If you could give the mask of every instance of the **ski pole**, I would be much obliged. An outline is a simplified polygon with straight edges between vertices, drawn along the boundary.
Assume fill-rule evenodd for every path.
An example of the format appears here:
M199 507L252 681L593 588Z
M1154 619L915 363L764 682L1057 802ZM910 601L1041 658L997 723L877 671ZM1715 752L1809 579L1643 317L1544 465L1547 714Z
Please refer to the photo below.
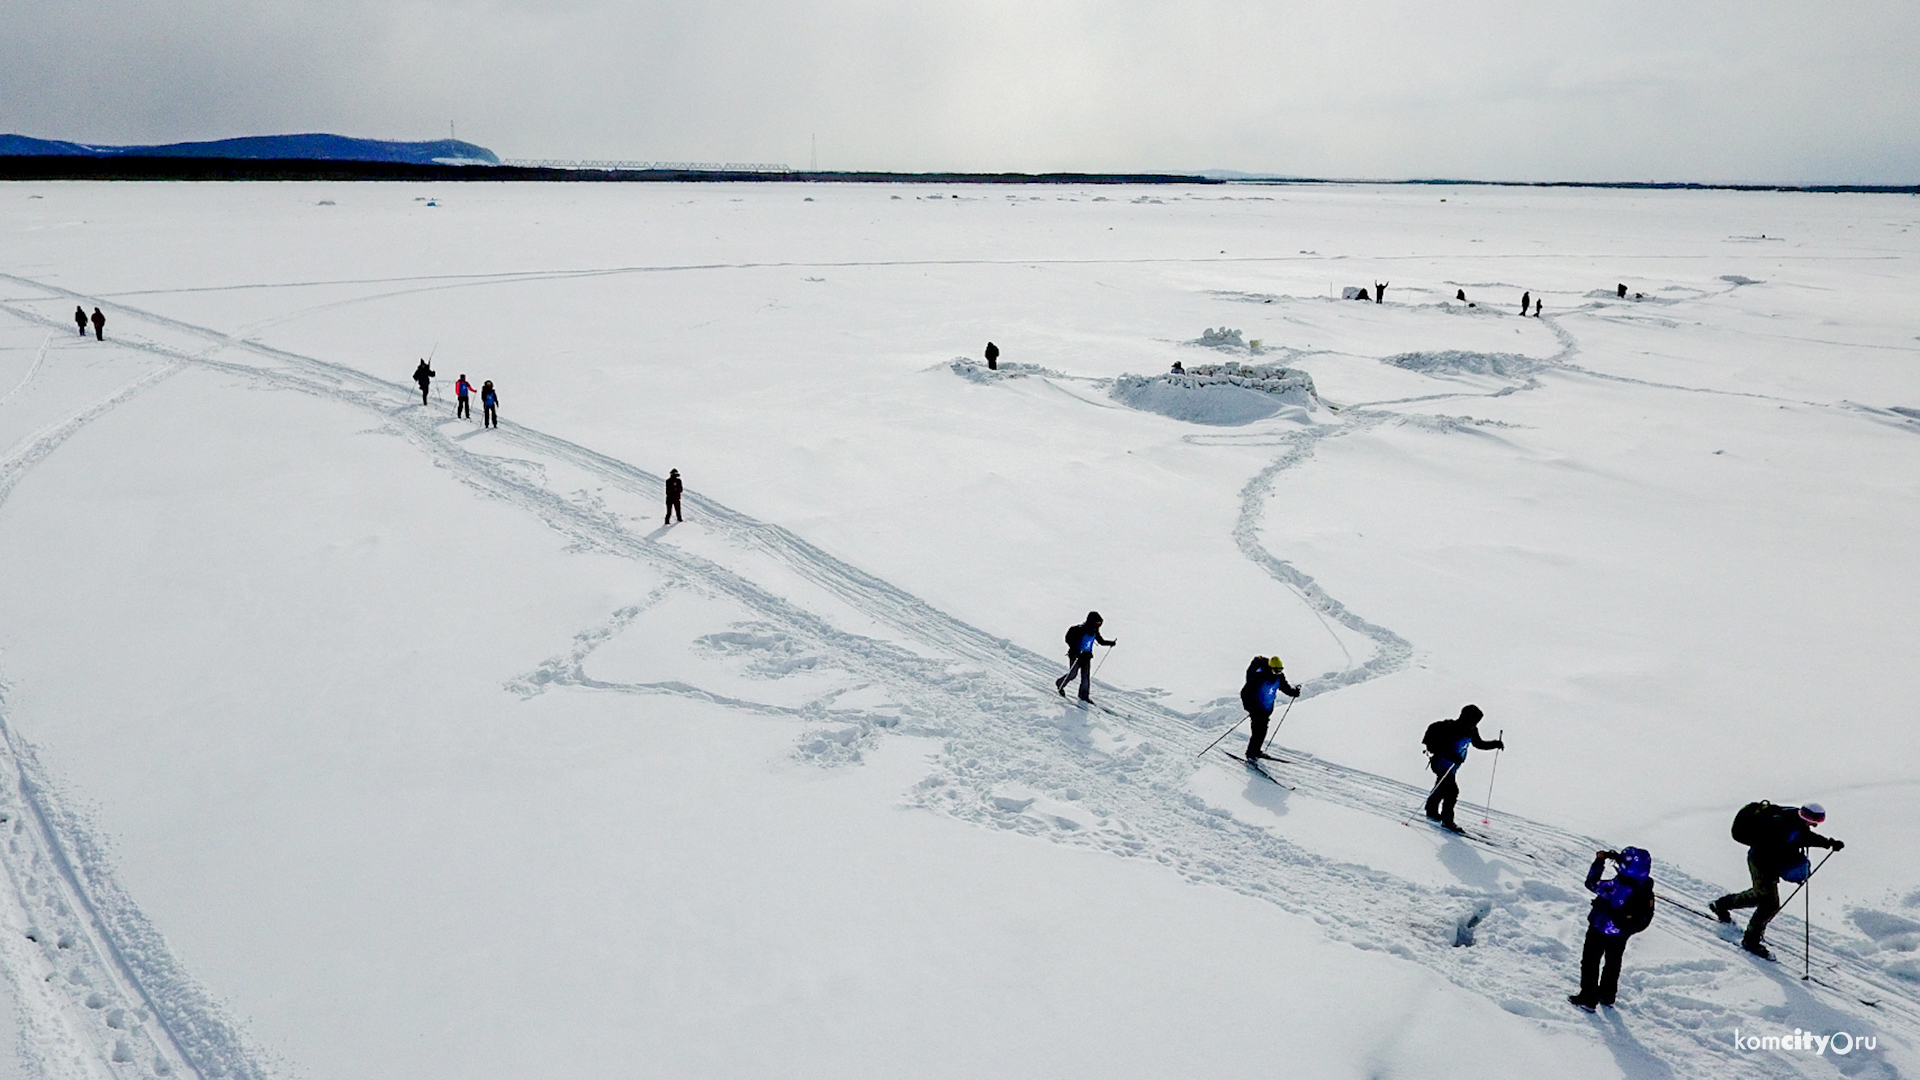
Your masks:
M1283 725L1291 709L1292 705L1298 698L1292 698L1289 702L1280 720L1269 734L1263 746L1263 751L1270 746L1281 725Z
M1203 756L1221 742L1239 726L1240 720L1237 719L1234 724L1199 753L1196 757Z
M1106 659L1110 657L1112 652L1113 646L1107 646L1107 651L1103 654L1099 663L1094 669L1093 676L1096 677L1100 668L1104 666Z
M1488 794L1486 800L1483 804L1483 825L1490 825L1490 803L1494 782L1497 778L1497 769L1501 751L1504 747L1504 729L1501 729L1498 739L1502 744L1501 750L1496 750L1496 759L1490 777Z
M1806 898L1803 903L1803 981L1810 980L1810 902L1811 894L1810 890L1805 890Z
M1827 854L1809 873L1806 878L1797 886L1795 890L1780 907L1782 911L1791 904L1792 899L1796 898L1800 892L1824 864L1827 860L1831 858L1834 852L1830 849Z

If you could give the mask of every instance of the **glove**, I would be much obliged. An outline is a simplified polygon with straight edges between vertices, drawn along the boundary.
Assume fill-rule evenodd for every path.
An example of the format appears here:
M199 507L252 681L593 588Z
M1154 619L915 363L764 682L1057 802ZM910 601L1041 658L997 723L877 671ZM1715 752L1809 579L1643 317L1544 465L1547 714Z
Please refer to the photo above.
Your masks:
M1301 695L1301 691L1299 689L1295 689L1289 692L1289 696L1296 699Z
M1832 843L1831 850L1837 852L1843 850L1845 846L1844 842L1836 839Z
M1499 739L1493 741L1493 749L1500 750L1504 750L1504 744L1503 740L1497 740Z

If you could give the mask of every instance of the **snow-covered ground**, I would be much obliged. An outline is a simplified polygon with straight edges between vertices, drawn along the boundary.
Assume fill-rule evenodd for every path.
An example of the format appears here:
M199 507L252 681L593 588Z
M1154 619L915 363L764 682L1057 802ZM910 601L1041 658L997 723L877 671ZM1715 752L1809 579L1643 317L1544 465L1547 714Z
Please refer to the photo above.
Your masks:
M9 184L0 189L0 858L0 1028L15 1074L46 1077L997 1076L1605 1077L1890 1076L1920 1072L1920 865L1912 645L1920 639L1920 328L1913 316L1920 200L1890 196L1362 187L1027 188L783 185ZM1731 813L1749 799L1822 800L1847 847L1813 882L1813 976L1800 979L1801 904L1774 924L1781 965L1753 962L1688 907L1745 884ZM1573 1011L1586 862L1599 845L1650 847L1668 904L1630 948L1618 1011ZM1420 731L1472 700L1506 738L1491 815L1481 811L1494 757L1477 753L1462 776L1481 844L1406 824L1426 788ZM1254 653L1278 653L1308 690L1282 728L1285 790L1202 748L1236 719L1239 678ZM1094 607L1108 619L1094 712L1053 696L1062 630ZM1796 1030L1875 1037L1851 1054L1735 1049L1734 1037ZM501 429L452 418L453 377L500 387ZM686 524L660 526L660 477L687 478ZM1157 383L1174 361L1260 370ZM105 343L73 332L75 303L107 313ZM406 377L429 353L441 377L426 408ZM1004 350L1000 373L970 363L990 338ZM1384 305L1336 299L1386 281Z

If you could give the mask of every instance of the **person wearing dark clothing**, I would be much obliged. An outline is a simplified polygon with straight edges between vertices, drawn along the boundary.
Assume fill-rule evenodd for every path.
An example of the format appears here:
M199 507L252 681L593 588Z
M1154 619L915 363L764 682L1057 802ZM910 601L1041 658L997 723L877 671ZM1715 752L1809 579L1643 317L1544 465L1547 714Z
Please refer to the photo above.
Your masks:
M1782 878L1803 883L1810 874L1805 848L1818 847L1839 851L1845 847L1842 841L1818 835L1812 828L1825 820L1825 810L1818 802L1796 807L1760 803L1742 811L1742 816L1753 815L1746 837L1750 840L1747 861L1752 886L1745 891L1720 897L1709 908L1721 922L1732 922L1730 911L1750 907L1756 908L1744 934L1742 944L1746 950L1764 958L1772 958L1763 940L1767 926L1780 909L1778 883Z
M96 306L93 311L91 317L91 322L95 332L97 340L104 341L103 329L106 319L100 308Z
M87 331L88 325L88 317L83 307L77 305L74 316L77 326L79 335L83 337Z
M985 351L985 357L990 370L997 370L997 360L1001 352L993 342L989 341L986 346Z
M1171 373L1176 374L1185 374L1183 363L1177 360L1172 363Z
M1429 765L1437 779L1425 805L1425 815L1453 833L1463 831L1454 823L1454 807L1459 795L1456 772L1465 762L1469 747L1487 750L1505 749L1502 739L1483 740L1478 733L1478 724L1484 714L1476 705L1467 704L1455 720L1442 720L1430 725L1422 741L1430 755Z
M1595 894L1590 911L1581 964L1579 992L1568 999L1574 1005L1590 1011L1596 1006L1614 1006L1624 951L1629 938L1651 925L1655 901L1649 852L1633 846L1617 852L1597 852L1585 881L1586 887ZM1616 876L1603 881L1601 876L1609 859L1616 863Z
M1377 304L1383 303L1385 291L1389 283L1375 283L1374 302Z
M1456 300L1460 302L1466 302L1466 296L1463 289L1457 289L1456 294Z
M498 395L491 380L485 380L480 391L480 396L483 409L483 427L498 428L497 410L498 406Z
M1251 763L1269 757L1263 750L1268 724L1279 693L1284 693L1291 698L1299 698L1301 691L1289 684L1284 675L1281 657L1256 656L1247 669L1246 678L1240 696L1244 708L1248 711L1252 728L1245 758Z
M422 359L417 366L412 379L419 385L422 396L423 407L427 404L430 381L436 374L429 366L426 360Z
M1525 291L1522 298L1520 315L1524 316L1528 314L1531 303L1531 298L1530 291Z
M1543 299L1535 299L1533 314L1537 319L1541 315L1544 305Z
M1095 645L1115 646L1118 640L1107 640L1099 634L1104 621L1097 611L1090 611L1084 623L1069 628L1065 635L1070 665L1066 673L1056 681L1056 690L1063 698L1068 683L1078 674L1080 678L1078 697L1082 701L1090 701L1091 662Z
M683 484L677 469L672 469L665 483L666 517L662 524L672 524L676 514L683 523L684 519L681 509L681 500L683 489Z
M1625 298L1627 293L1627 288L1622 282L1617 285L1617 298Z
M456 418L470 418L469 396L473 389L463 372L457 379L455 388L456 398Z

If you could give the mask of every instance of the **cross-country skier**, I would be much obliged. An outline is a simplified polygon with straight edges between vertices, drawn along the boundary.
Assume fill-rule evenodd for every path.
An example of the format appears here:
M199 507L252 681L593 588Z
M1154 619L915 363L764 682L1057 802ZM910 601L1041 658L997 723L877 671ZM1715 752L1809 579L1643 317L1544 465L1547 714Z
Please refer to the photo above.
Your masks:
M96 306L91 315L91 322L96 334L97 340L104 341L103 330L106 319L100 308Z
M1795 807L1760 802L1745 806L1735 820L1736 838L1749 845L1747 862L1753 887L1740 893L1723 896L1709 906L1714 915L1723 922L1731 923L1730 910L1755 907L1741 943L1747 951L1771 960L1771 953L1763 942L1767 925L1779 910L1778 884L1782 877L1803 882L1809 873L1805 847L1820 847L1838 851L1844 848L1844 842L1818 835L1812 828L1825 820L1825 810L1818 802Z
M1118 640L1107 640L1099 634L1104 620L1097 611L1090 611L1083 623L1069 628L1064 635L1070 665L1066 673L1056 681L1056 691L1064 698L1066 685L1078 674L1080 678L1078 697L1082 701L1090 701L1091 662L1095 645L1115 646Z
M469 394L474 390L463 372L457 379L455 388L456 400L456 418L470 418Z
M480 392L480 396L483 407L483 427L498 428L497 410L499 401L497 392L491 380L484 380Z
M429 366L426 360L422 359L417 366L412 378L420 386L423 407L428 403L428 393L431 379L437 374Z
M666 514L663 524L671 524L676 516L684 523L684 518L681 509L681 499L683 491L683 483L677 469L670 469L670 474L665 484Z
M1651 862L1648 851L1630 846L1618 852L1597 852L1586 879L1586 887L1595 894L1590 912L1581 963L1580 991L1568 999L1572 1004L1590 1011L1597 1005L1614 1006L1626 940L1649 926L1654 914L1654 885L1650 876ZM1602 882L1601 875L1608 860L1616 862L1616 875Z
M83 307L77 305L74 316L78 329L79 335L83 337L87 331L88 325L88 317Z
M1469 746L1485 750L1505 749L1502 739L1483 740L1478 733L1478 724L1484 714L1475 704L1464 705L1457 719L1436 721L1428 727L1422 742L1431 756L1429 764L1437 780L1425 804L1425 816L1451 832L1463 832L1454 822L1453 810L1459 795L1457 772L1464 763Z
M1241 692L1241 700L1250 717L1252 729L1246 755L1247 761L1252 762L1271 757L1263 752L1267 728L1278 694L1283 692L1291 698L1299 698L1301 691L1289 684L1284 675L1281 657L1256 656L1247 668L1246 679Z

